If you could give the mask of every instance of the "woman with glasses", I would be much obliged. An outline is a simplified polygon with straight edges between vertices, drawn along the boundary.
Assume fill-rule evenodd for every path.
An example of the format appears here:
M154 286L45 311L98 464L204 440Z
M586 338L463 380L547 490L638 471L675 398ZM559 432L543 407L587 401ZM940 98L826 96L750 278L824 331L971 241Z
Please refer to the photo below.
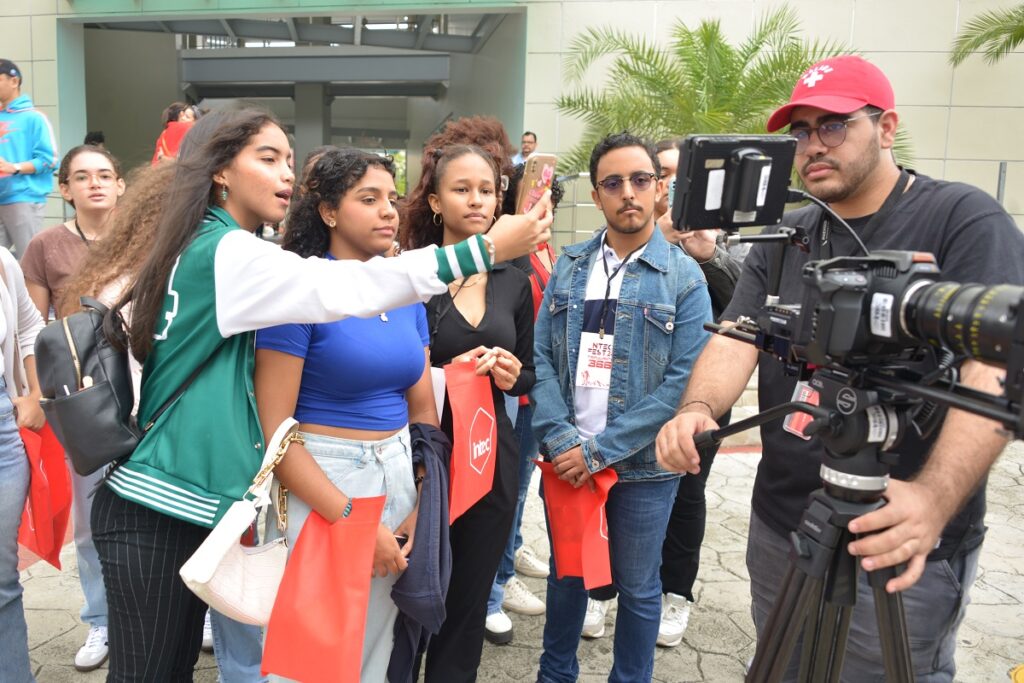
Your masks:
M533 305L529 280L521 270L500 263L491 273L460 278L450 284L447 291L431 299L427 305L431 364L439 368L451 362L475 362L477 374L489 376L498 440L492 490L451 524L452 574L446 601L446 619L439 633L430 640L426 655L426 682L431 683L460 683L476 681L482 648L488 597L513 521L518 491L518 446L513 426L504 408L504 395L522 396L533 387ZM499 209L502 179L499 168L508 167L507 134L504 145L494 142L488 151L473 144L446 144L453 132L447 131L426 142L421 180L403 206L404 248L451 244L489 231ZM442 428L451 439L453 430L450 394L446 399L441 422Z
M64 317L78 308L77 300L69 301L64 290L92 249L104 249L95 245L108 234L118 200L126 190L117 159L106 149L89 145L74 147L64 156L58 171L58 182L61 195L75 211L71 219L41 232L29 243L22 261L28 293L43 319ZM75 655L74 666L79 671L91 671L101 666L107 659L107 603L100 563L92 537L90 522L92 494L103 475L103 470L82 477L70 467L72 486L72 514L79 579L84 597L80 617L89 627L85 642Z

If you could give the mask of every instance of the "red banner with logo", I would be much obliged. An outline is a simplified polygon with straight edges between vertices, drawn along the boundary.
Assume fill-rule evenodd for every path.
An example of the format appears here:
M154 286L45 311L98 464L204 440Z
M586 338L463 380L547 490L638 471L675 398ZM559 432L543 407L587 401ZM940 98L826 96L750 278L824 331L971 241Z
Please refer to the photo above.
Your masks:
M38 433L22 427L20 433L30 465L30 486L18 534L18 542L23 546L58 569L62 569L59 556L66 532L71 510L72 493L70 476L66 463L63 449L47 423Z
M453 420L453 444L450 468L450 523L454 523L456 519L492 490L497 453L497 433L495 413L489 377L475 375L475 362L448 363L444 368L449 403L451 407Z
M542 473L543 492L552 542L557 577L574 576L583 578L584 586L589 589L612 584L606 504L611 487L617 482L617 473L611 469L604 469L592 474L595 490L586 485L576 488L571 483L561 480L554 471L552 463L536 461Z
M272 673L306 683L359 683L363 645L377 531L386 496L352 499L352 513L332 524L314 511L308 517L297 539L282 579L268 625L262 663L262 674Z

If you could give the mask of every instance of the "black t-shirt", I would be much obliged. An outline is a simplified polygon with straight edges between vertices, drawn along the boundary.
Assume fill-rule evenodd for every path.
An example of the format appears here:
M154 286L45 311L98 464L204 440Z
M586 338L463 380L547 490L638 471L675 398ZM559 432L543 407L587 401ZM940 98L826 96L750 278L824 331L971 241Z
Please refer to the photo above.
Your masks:
M870 250L914 250L934 253L943 279L960 282L1024 285L1024 235L994 199L974 187L918 176L882 223L871 227L871 234L862 236ZM752 504L754 510L777 534L786 535L797 527L809 494L822 486L818 475L823 449L817 436L808 441L784 431L778 419L761 427L763 453L755 483ZM728 321L744 315L756 319L766 297L769 263L773 269L779 244L754 244L747 258L733 298L723 317ZM948 557L962 542L968 546L980 539L985 509L984 484L943 531L940 547L930 555L932 559ZM761 410L790 401L798 379L784 373L783 364L766 354L761 354L759 366L759 401ZM895 450L901 456L899 465L892 469L892 477L905 480L921 469L939 431L925 441L909 433ZM812 256L788 247L779 289L781 304L802 303L803 290L799 271ZM851 237L840 229L830 231L830 245L823 248L823 257L860 254ZM785 215L783 225L813 228L821 210L811 205ZM849 221L860 234L868 220Z
M454 304L451 294L447 292L435 296L426 304L428 325L431 336L431 362L436 367L441 367L457 356L482 345L488 347L498 346L511 352L520 360L522 367L517 381L508 394L515 396L525 395L535 383L535 371L533 353L533 331L534 327L533 306L530 284L527 275L520 270L502 262L489 274L486 285L486 310L483 318L476 327L469 324ZM501 392L494 388L496 397Z

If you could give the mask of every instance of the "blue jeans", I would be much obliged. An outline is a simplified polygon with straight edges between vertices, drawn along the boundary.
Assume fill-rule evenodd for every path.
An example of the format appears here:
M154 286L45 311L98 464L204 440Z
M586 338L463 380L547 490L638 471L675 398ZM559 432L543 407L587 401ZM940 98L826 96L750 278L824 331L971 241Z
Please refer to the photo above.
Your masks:
M608 683L643 683L652 680L655 647L660 621L662 588L660 576L661 550L669 517L679 482L678 478L666 480L620 482L611 489L606 507L613 584L619 593L613 645L613 664ZM586 610L588 595L581 578L569 577L558 579L552 551L547 586L547 614L543 637L543 649L537 681L541 683L574 683L579 675L577 652Z
M976 577L981 546L946 560L929 561L922 576L914 586L902 593L915 680L919 683L951 683L955 676L955 652L957 631L970 601L969 590ZM779 591L789 564L789 540L777 534L752 511L748 539L747 557L754 622L759 635L764 628ZM859 572L856 604L852 613L846 654L841 679L842 683L882 683L885 679L872 591L865 572ZM798 679L800 647L799 641L783 680L794 681Z
M487 615L495 614L502 609L504 587L514 574L514 554L522 545L521 525L524 512L525 503L533 471L536 465L533 461L538 455L539 448L531 427L531 422L534 411L532 405L518 406L518 411L514 420L516 437L519 445L520 466L518 498L512 530L494 581L488 601Z
M95 472L84 476L76 473L68 460L72 489L72 501L71 514L79 578L84 600L80 615L81 620L93 627L104 627L108 625L106 592L99 558L92 536L91 513L94 496L92 495L105 473L105 468L101 468Z
M211 627L214 643L214 652L218 667L220 683L266 683L269 679L261 674L261 667L263 644L263 628L237 622L211 609Z
M417 497L411 457L411 444L408 429L404 428L394 436L378 441L358 441L304 433L306 448L333 484L349 497L369 497L387 494L380 523L392 530L396 529L416 507ZM367 682L385 681L394 641L394 624L399 611L391 597L391 588L399 577L393 575L372 578L366 617L360 679ZM297 496L289 494L286 536L292 549L311 508Z
M28 649L27 628L24 613L18 563L18 546L17 537L29 486L29 464L15 421L13 405L7 393L4 381L0 375L0 660L3 672L2 676L4 683L23 683L35 680L31 671Z

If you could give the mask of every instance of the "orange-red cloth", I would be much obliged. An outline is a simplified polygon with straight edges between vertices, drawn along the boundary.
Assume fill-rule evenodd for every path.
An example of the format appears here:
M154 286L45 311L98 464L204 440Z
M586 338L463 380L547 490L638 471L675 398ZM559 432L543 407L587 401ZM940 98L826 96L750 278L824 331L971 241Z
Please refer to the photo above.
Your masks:
M617 473L610 469L600 470L592 475L596 490L591 491L589 484L576 488L571 484L558 478L552 463L536 461L541 470L545 505L552 542L557 577L573 576L582 577L587 589L608 585L612 583L608 538L608 528L605 507L610 489L617 481Z
M151 164L155 165L162 159L176 159L183 139L188 131L194 123L193 121L171 121L167 125L157 140L154 153Z
M20 432L31 468L30 486L18 535L18 542L23 546L58 569L61 569L60 553L67 529L71 508L72 492L70 476L66 463L63 449L47 423L38 433L23 427Z
M272 673L306 683L359 683L364 635L377 532L386 496L352 499L352 513L332 524L314 511L308 517L297 539L282 579L268 625L262 663L262 674Z
M450 467L449 518L451 523L492 490L497 452L497 428L489 376L479 376L475 374L475 362L453 362L444 367L446 386L453 419L452 450Z

